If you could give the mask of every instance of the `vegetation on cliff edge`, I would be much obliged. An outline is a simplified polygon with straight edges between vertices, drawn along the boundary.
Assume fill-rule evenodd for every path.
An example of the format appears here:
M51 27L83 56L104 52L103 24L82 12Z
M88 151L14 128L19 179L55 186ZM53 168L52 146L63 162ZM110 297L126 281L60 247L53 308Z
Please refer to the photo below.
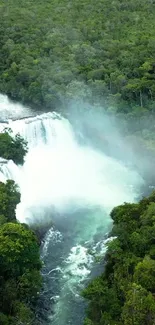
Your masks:
M34 310L41 286L42 281L40 272L41 264L39 250L39 243L35 234L27 225L19 223L16 219L16 215L15 210L17 205L20 201L20 195L18 187L13 180L8 180L4 183L0 182L0 325L35 325L35 314ZM26 152L26 145L24 141L20 136L16 136L14 140L8 133L2 133L0 136L0 155L8 159L12 159L17 163L22 163Z
M131 204L127 203L114 208L110 214L114 222L113 230L111 235L116 237L113 241L108 244L108 249L106 255L106 261L104 273L90 283L88 287L83 291L83 295L89 302L89 306L87 312L87 317L85 320L85 325L155 325L155 261L155 191L148 198L144 198L137 204Z

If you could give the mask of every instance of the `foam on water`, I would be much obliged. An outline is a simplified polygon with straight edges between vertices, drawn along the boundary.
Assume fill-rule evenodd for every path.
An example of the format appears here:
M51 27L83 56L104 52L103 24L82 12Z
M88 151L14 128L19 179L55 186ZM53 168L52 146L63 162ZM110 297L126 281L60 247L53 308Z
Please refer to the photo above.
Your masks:
M44 243L42 249L42 255L41 253L42 260L46 255L47 257L48 252L49 244L52 240L53 245L54 244L60 242L61 242L62 238L62 234L57 230L56 231L53 227L51 228L50 228L46 235L44 239Z
M82 246L83 245L78 245L76 246L71 248L71 251L68 257L65 261L65 262L67 265L65 272L68 273L73 276L78 276L80 279L81 280L90 273L90 270L88 268L92 262L92 257L89 253L88 255L88 250L87 248Z

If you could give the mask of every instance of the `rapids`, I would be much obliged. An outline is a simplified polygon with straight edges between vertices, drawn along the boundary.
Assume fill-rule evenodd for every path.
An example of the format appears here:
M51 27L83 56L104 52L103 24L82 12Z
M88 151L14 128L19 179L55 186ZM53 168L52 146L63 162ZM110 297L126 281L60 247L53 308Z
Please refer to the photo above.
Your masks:
M12 128L13 134L20 133L28 142L29 149L23 166L17 166L11 161L0 160L0 180L4 181L9 178L15 180L21 191L21 203L17 206L16 215L19 221L28 223L30 225L43 225L50 221L54 224L46 235L41 247L41 257L44 263L43 270L44 286L42 294L48 301L49 309L44 316L45 324L62 325L82 325L83 321L85 304L81 297L80 292L89 279L101 272L104 266L96 262L94 255L105 255L108 234L112 226L112 222L109 215L110 211L113 207L126 201L135 201L139 193L143 181L138 173L131 168L127 167L124 163L106 155L103 150L98 150L84 142L79 143L74 129L68 120L56 113L46 113L31 117L19 119L30 114L30 110L23 107L19 105L11 103L5 99L0 104L0 112L2 112L3 120L0 124L0 132L6 127Z

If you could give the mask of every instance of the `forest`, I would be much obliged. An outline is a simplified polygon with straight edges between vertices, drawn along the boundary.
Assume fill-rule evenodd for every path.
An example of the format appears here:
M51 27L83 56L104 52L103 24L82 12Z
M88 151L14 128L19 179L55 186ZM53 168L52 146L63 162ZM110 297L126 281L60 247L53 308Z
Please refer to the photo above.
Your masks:
M20 224L16 219L16 215L15 210L17 205L20 201L20 193L18 188L14 181L8 180L4 183L0 182L0 325L19 325L24 324L35 325L35 307L39 293L41 288L42 280L40 271L42 264L40 260L39 241L34 232L25 224ZM7 133L0 133L0 157L11 159L20 164L24 161L24 157L26 150L26 144L24 140L17 135L14 139Z
M89 302L89 306L87 312L87 317L84 324L87 325L155 325L155 234L155 191L148 198L144 198L138 203L126 203L116 207L112 210L111 215L113 222L113 227L111 235L115 238L109 243L105 259L105 269L103 274L92 281L82 294Z
M93 103L99 102L104 108L115 112L138 115L149 112L154 112L155 86L154 80L155 76L155 4L154 0L116 0L112 1L100 0L95 3L91 0L74 1L58 0L35 1L0 0L0 92L8 94L13 99L43 109L59 109L64 107L68 101L79 98Z

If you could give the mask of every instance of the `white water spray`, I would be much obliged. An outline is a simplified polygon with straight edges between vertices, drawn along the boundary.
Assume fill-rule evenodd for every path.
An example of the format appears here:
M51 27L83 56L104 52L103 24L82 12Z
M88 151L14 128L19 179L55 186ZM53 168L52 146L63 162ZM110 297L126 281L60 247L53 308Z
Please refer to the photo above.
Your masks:
M109 210L114 206L127 201L133 201L135 198L135 194L131 187L137 188L141 181L139 176L135 171L130 170L121 163L89 147L81 146L77 143L71 126L68 121L57 114L53 113L47 113L34 118L30 118L16 121L9 121L9 126L13 130L13 134L19 133L28 141L29 151L25 159L25 163L23 167L18 168L12 161L0 168L6 178L12 178L18 183L21 193L21 203L18 207L17 212L17 216L20 221L25 221L30 223L35 221L34 211L33 207L42 207L53 206L59 211L66 211L72 209L73 205L90 206L102 206Z

